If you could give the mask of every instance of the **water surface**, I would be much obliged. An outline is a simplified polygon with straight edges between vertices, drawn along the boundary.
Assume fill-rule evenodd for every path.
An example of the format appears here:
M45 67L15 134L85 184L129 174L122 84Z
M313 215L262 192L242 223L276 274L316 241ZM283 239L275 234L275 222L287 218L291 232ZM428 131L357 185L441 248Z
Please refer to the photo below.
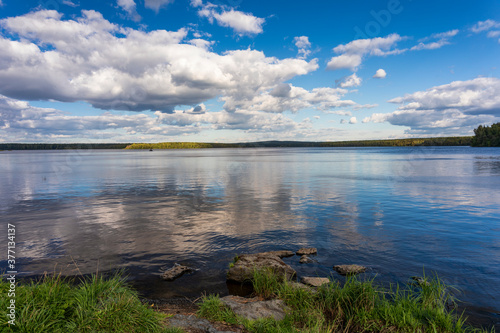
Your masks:
M25 276L34 276L45 271L61 271L65 274L82 274L125 268L143 295L152 298L199 295L203 291L226 294L225 273L229 263L236 254L281 249L295 250L304 246L318 247L317 264L298 265L298 257L286 259L301 275L340 277L331 269L334 264L355 263L370 267L365 275L383 283L407 282L410 276L437 273L444 281L460 289L462 304L476 322L499 325L500 318L500 148L442 147L386 147L381 148L267 148L134 151L126 150L72 151L22 151L0 152L0 217L3 223L15 223L17 230L18 270ZM175 263L183 263L199 270L172 282L161 281L160 273ZM0 268L5 270L7 262L1 257Z

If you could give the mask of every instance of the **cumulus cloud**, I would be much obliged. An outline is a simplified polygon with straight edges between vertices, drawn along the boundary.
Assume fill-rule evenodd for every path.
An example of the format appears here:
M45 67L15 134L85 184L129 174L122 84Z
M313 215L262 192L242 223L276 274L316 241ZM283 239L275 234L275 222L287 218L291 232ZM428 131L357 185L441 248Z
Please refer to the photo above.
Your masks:
M209 22L213 23L215 20L219 26L228 27L234 30L239 36L250 35L254 35L262 33L263 29L262 27L265 22L265 19L257 17L251 14L235 10L226 6L219 6L209 3L204 5L201 1L193 0L191 2L191 6L201 8L197 11L199 16L208 18Z
M241 99L246 101L265 93L293 77L306 74L319 68L315 60L308 61L294 58L281 59L266 57L264 53L256 50L232 50L221 55L208 50L209 42L186 40L187 30L170 31L158 30L147 32L122 27L105 20L99 12L83 10L80 18L64 20L59 12L48 10L42 10L24 15L0 20L0 25L11 35L16 35L20 38L0 37L0 94L23 100L54 100L68 102L83 100L97 108L134 111L153 110L171 112L179 105L195 105L219 96L226 100L231 110L235 110L231 101Z
M300 87L296 87L290 84L278 84L273 89L261 92L263 93L253 95L248 98L244 96L224 97L221 99L225 101L224 108L229 111L241 110L260 111L274 113L280 113L286 111L296 112L303 109L314 109L322 111L326 111L340 107L355 106L358 104L351 100L345 100L341 98L349 91L339 88L329 88L325 87L319 88L315 88L310 91Z
M356 87L361 85L362 79L356 75L356 73L351 74L353 75L347 76L339 80L336 80L336 84L340 87L343 88Z
M341 44L332 49L334 52L340 55L331 58L327 65L327 70L350 69L356 71L361 63L363 58L367 56L383 56L403 53L407 50L402 48L402 50L395 48L398 42L406 39L397 34L392 34L386 37L380 37L369 39L363 39L355 40L345 45Z
M307 36L301 36L299 37L294 37L294 41L295 45L298 49L299 58L305 59L311 53L310 49L311 45Z
M141 20L141 18L136 9L136 4L134 0L117 0L117 5L121 8L126 12L127 12L129 18L137 22Z
M349 121L349 124L356 124L357 122L357 118L355 117L351 117Z
M145 0L145 7L153 10L158 13L158 12L162 7L166 7L169 3L173 3L175 1L173 0Z
M409 126L408 133L431 134L435 133L450 134L469 134L474 127L500 119L500 79L494 78L477 78L469 81L456 81L449 84L433 87L425 91L420 91L400 97L389 100L390 103L401 104L396 111L386 114L377 113L364 119L363 122L388 122L394 125Z
M373 78L382 79L384 79L386 76L387 75L385 70L383 69L378 69L374 75L373 74Z
M296 122L282 114L275 114L253 111L229 112L223 111L209 112L204 103L183 111L178 110L168 114L157 111L153 114L136 113L132 114L119 114L107 112L97 116L73 116L68 113L57 109L32 107L28 102L16 100L0 95L0 142L26 142L27 138L33 141L44 142L51 141L77 142L83 138L103 142L123 142L151 140L156 141L162 140L166 136L176 136L196 134L215 129L225 129L239 131L243 133L274 133L276 138L283 134L293 138L294 133L302 135L306 132L311 130L311 125L306 122Z

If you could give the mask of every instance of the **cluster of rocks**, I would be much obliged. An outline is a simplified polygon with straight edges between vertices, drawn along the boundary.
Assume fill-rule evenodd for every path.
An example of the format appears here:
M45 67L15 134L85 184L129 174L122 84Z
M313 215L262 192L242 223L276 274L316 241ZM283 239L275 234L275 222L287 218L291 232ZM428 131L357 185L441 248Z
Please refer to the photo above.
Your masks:
M282 258L296 255L301 256L298 263L310 263L316 261L308 256L317 255L317 248L302 248L295 252L286 250L265 252L253 254L244 254L236 257L227 274L227 280L242 283L250 282L253 276L253 272L257 269L266 269L270 270L277 275L289 280L291 280L296 277L296 271L282 260ZM342 275L352 275L365 272L366 268L359 265L351 264L349 265L337 265L333 267L335 271ZM305 279L324 279L325 284L330 281L326 278L320 278L304 277L301 282L305 284L310 284L302 282ZM316 285L318 282L315 280Z
M287 280L296 288L305 288L313 290L318 287L331 282L329 278L325 277L301 277L300 283L293 281L297 276L296 271L282 260L284 257L300 256L300 264L315 262L310 256L317 255L317 248L302 248L295 252L286 250L280 251L273 251L251 254L243 254L236 257L227 274L227 280L242 283L248 283L252 281L254 271L261 269L269 270ZM251 298L230 295L225 297L221 298L222 302L236 314L250 320L271 317L277 320L282 320L285 316L287 309L283 301L278 299L267 300L263 300L257 297ZM209 326L210 324L205 320L197 319L191 324L186 317L178 316L171 319L171 326L183 327L183 325L194 326L202 328L207 332L221 332ZM179 277L185 273L193 271L191 268L177 264L163 273L162 278L166 280L172 280ZM335 271L342 275L352 275L365 272L366 268L359 265L351 264L349 265L337 265L333 267Z

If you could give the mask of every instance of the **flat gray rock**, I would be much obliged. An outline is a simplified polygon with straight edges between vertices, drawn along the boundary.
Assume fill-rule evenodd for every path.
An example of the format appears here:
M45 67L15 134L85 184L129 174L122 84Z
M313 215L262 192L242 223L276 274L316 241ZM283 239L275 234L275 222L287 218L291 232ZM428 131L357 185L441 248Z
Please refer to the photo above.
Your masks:
M193 315L183 315L177 314L169 319L169 327L175 327L183 329L187 329L194 330L202 332L215 333L230 333L230 331L220 331L213 327L209 321L205 319L199 318Z
M342 275L354 275L360 273L362 273L366 271L366 267L354 264L349 264L351 265L337 265L333 267L335 271Z
M296 271L288 265L277 255L270 253L258 253L256 254L248 254L240 255L237 260L229 270L227 274L227 280L244 283L245 282L250 282L253 278L253 273L255 269L269 269L279 276L283 276L287 279L291 279L296 276Z
M236 314L247 319L252 320L271 317L278 321L284 319L286 307L283 301L277 299L262 301L257 298L247 298L236 296L227 296L222 298L221 297L222 302L232 310Z
M173 267L164 272L161 276L163 280L170 281L174 280L177 278L183 275L184 273L193 271L193 269L189 268L189 267L177 264L176 263Z
M301 248L295 253L298 255L310 255L317 254L317 249L315 248Z
M331 282L328 278L314 277L304 277L301 279L301 283L314 287L319 287L325 284L327 284Z

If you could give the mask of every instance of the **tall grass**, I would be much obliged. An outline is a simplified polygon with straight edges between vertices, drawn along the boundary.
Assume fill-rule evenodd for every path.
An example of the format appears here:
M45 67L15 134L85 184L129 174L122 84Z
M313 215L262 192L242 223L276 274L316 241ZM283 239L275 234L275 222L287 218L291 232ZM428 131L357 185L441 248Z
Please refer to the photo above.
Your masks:
M24 285L18 285L16 289L16 326L8 325L6 314L7 303L11 300L6 297L0 297L0 332L130 332L165 332L162 322L165 316L156 312L151 308L141 302L136 292L127 286L123 278L119 274L106 279L101 276L94 275L78 283L63 278L59 275L45 276L40 280ZM1 295L7 295L8 283L3 280L0 284L0 291Z
M275 275L271 271L262 270L254 272L253 286L256 295L266 299L275 297L284 300L289 310L283 322L270 319L251 321L229 314L217 297L212 296L205 298L200 315L215 320L223 321L230 317L232 323L243 324L250 332L479 332L482 331L465 325L465 318L453 311L453 300L450 296L448 288L436 277L432 279L424 278L419 285L396 286L388 290L377 286L373 280L363 281L355 277L349 277L342 287L338 282L332 282L317 289L300 287ZM219 315L224 311L224 316Z

